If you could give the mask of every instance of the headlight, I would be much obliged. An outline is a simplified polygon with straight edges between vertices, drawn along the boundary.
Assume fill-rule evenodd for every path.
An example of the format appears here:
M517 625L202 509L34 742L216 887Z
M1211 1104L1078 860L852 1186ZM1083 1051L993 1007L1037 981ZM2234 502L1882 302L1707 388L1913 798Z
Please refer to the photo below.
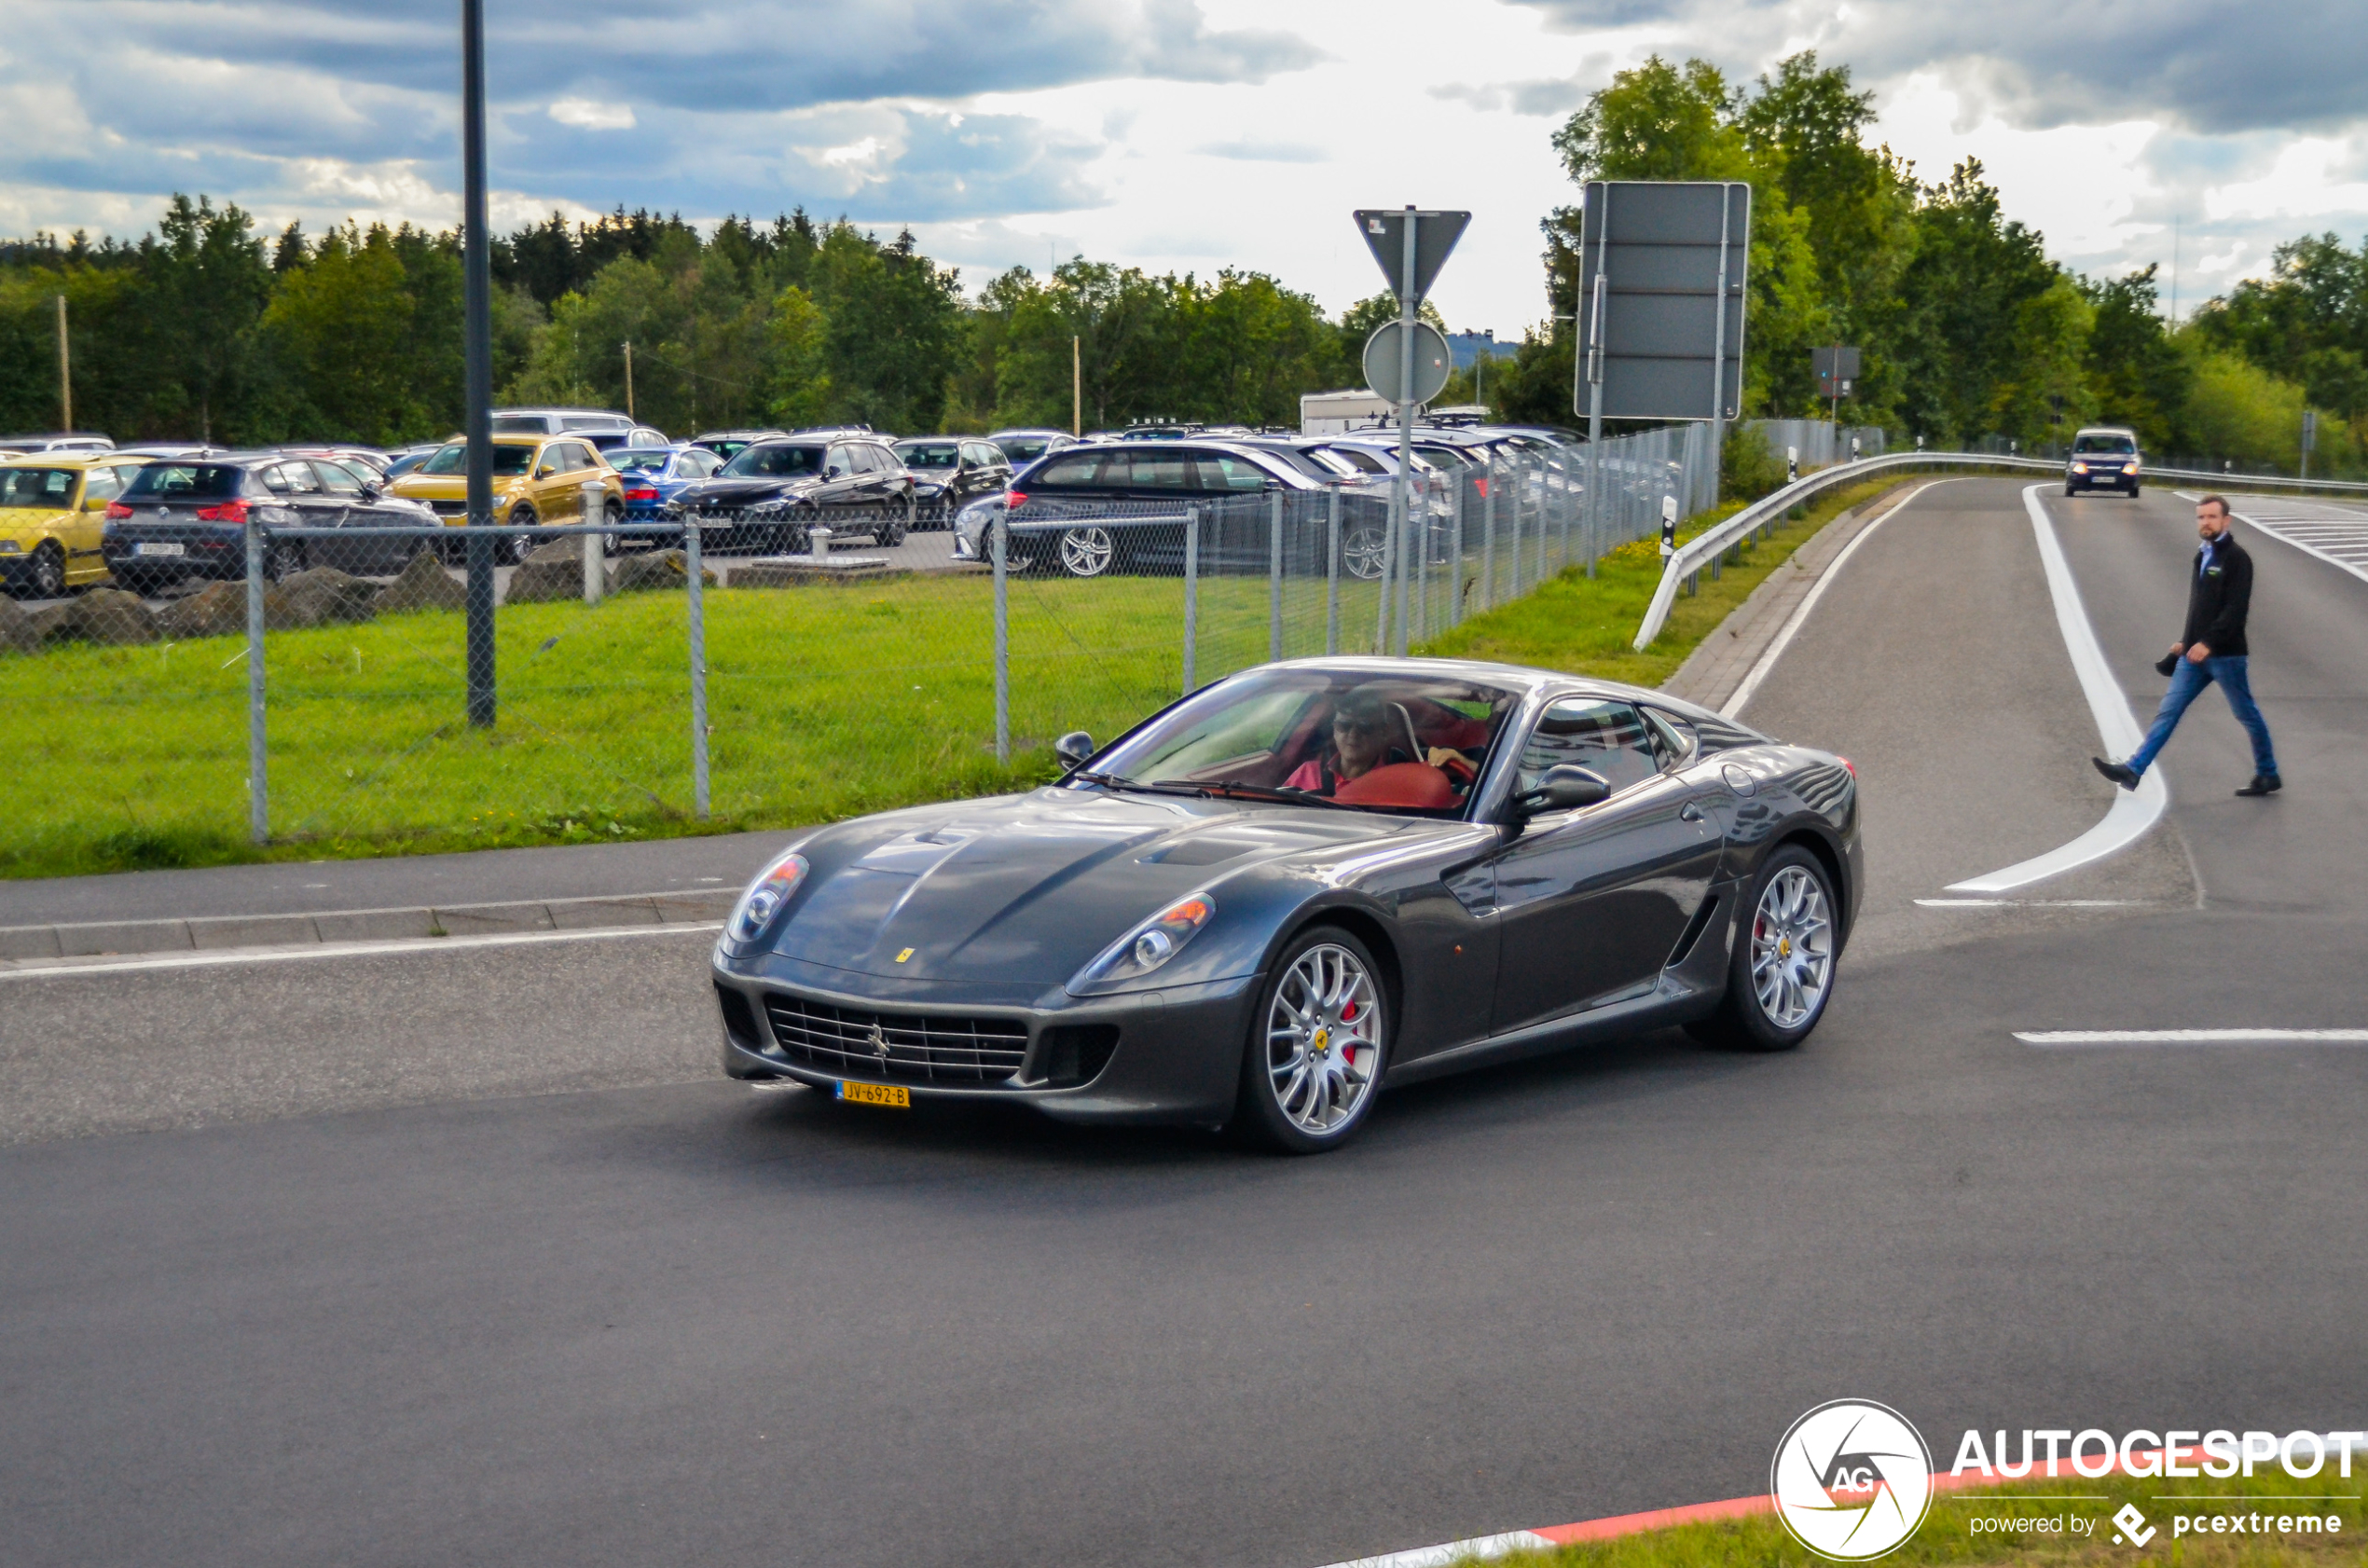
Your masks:
M2089 466L2085 462L2077 462L2072 463L2072 472L2078 474L2086 474Z
M1164 966L1214 915L1217 904L1207 893L1196 893L1174 903L1127 933L1087 966L1066 987L1073 994L1112 989L1139 979Z
M2125 475L2135 475L2138 472L2138 465L2133 462L2124 464L2122 471Z
M726 929L734 940L742 942L757 940L805 879L810 867L805 857L793 852L781 857L754 881L744 893Z

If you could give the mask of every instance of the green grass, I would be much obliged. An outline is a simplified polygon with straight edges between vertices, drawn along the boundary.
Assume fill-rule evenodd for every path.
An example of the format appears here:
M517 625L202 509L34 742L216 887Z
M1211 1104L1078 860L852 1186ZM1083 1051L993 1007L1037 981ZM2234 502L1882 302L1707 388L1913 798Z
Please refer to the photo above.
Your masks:
M1937 1494L1917 1534L1879 1561L1887 1568L1922 1568L1926 1565L2016 1565L2025 1568L2328 1568L2368 1561L2368 1521L2359 1499L2363 1480L2336 1479L2332 1463L2318 1477L2297 1480L2273 1466L2252 1479L2170 1480L2113 1478L2102 1480L2068 1477ZM1825 1568L1825 1561L1803 1549L1770 1514L1699 1523L1494 1560L1518 1568ZM2248 1510L2290 1517L2305 1510L2340 1519L2341 1530L2334 1534L2172 1534L2172 1512L2237 1512L2157 1501L2162 1495L2248 1500ZM2097 1521L2095 1534L2075 1539L2070 1533L2020 1535L1972 1532L1973 1518L2067 1517ZM2157 1532L2141 1550L2115 1543L2112 1517L2125 1503L2135 1505ZM2305 1500L2330 1492L2349 1495L2342 1502ZM2070 1502L2052 1498L2073 1493L2100 1500Z
M271 635L268 644L271 845L247 842L246 668L241 637L128 648L56 645L36 655L0 655L0 753L9 758L10 808L0 835L0 876L25 877L265 860L302 860L680 835L830 819L911 803L1026 786L1053 775L1052 737L1080 727L1106 739L1182 690L1182 583L1170 579L1013 579L1010 595L1012 761L998 767L993 753L992 597L984 576L797 588L710 591L706 597L712 811L704 821L693 813L684 601L678 593L503 608L498 616L499 724L489 732L466 725L462 617L434 612ZM1573 569L1520 599L1417 645L1421 653L1466 653L1656 683L1773 567L1826 518L1888 480L1831 499L1678 605L1649 653L1626 649L1659 572L1650 541L1614 551L1592 582ZM1198 681L1263 660L1269 650L1268 585L1262 576L1205 579L1199 589ZM1325 640L1324 584L1293 580L1286 607L1285 654L1321 653ZM1371 585L1342 584L1342 647L1370 647L1378 607ZM1433 584L1433 624L1448 585Z

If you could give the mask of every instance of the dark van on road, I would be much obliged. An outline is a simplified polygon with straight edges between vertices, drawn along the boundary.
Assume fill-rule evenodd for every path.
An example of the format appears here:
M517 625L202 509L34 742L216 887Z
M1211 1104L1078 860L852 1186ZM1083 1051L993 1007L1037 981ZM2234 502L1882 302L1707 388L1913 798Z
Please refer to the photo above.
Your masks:
M2134 431L2117 427L2098 427L2080 430L2075 435L2065 475L2066 496L2077 495L2087 489L2118 489L2134 498L2141 493L2141 452Z

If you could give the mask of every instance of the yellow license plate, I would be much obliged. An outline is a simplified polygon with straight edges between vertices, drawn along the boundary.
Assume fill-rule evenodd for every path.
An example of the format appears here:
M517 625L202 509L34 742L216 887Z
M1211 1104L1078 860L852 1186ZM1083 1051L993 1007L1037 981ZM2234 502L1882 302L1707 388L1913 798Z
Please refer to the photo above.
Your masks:
M845 1082L837 1083L836 1097L842 1101L892 1108L912 1108L909 1090L902 1086Z

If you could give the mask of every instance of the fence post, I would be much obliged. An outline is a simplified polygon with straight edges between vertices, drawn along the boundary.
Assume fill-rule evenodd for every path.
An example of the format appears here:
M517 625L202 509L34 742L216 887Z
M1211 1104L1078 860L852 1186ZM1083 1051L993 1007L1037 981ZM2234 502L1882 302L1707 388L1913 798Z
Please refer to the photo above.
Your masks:
M1377 615L1372 653L1378 655L1387 653L1390 618L1390 598L1394 584L1397 555L1397 529L1394 490L1385 516L1383 558L1377 583Z
M703 583L700 545L701 530L695 522L684 529L689 657L690 665L693 787L695 816L704 821L710 814L706 671L704 653Z
M1450 553L1452 562L1450 603L1447 608L1446 624L1450 627L1459 625L1464 616L1464 585L1466 487L1460 473L1451 480L1452 487Z
M1283 656L1283 619L1282 588L1283 554L1282 541L1284 495L1278 486L1270 495L1270 662L1279 662Z
M247 588L247 650L249 703L250 839L256 846L268 843L267 712L265 668L265 541L261 524L251 516L244 527Z
M1406 640L1422 640L1428 636L1427 569L1432 519L1431 502L1435 494L1435 484L1428 481L1409 490L1409 554L1412 600L1410 625L1401 630L1401 644L1397 651L1402 656L1407 651ZM1418 503L1421 520L1418 527L1411 519Z
M1494 528L1497 484L1497 453L1491 447L1488 458L1482 493L1483 532L1482 569L1480 576L1482 610L1492 609L1495 601L1494 574Z
M1513 488L1509 499L1510 520L1508 599L1519 598L1521 592L1521 503L1520 461L1517 457L1509 469Z
M583 566L583 598L587 606L599 605L606 589L603 570L604 541L599 534L586 533L581 537ZM598 527L605 522L605 492L599 481L592 480L582 484L583 512L587 526Z
M1007 592L1008 517L1007 514L996 516L991 529L991 550L993 586L993 639L995 709L995 754L998 766L1008 766L1010 759L1008 600Z
M1185 530L1185 593L1183 673L1183 692L1188 695L1196 688L1197 586L1200 508L1187 509Z
M1411 520L1419 487L1416 477L1410 474L1401 488L1404 502L1397 520L1397 562L1395 618L1389 650L1400 658L1407 654L1411 624L1411 595L1413 569L1408 558L1414 543Z
M1340 489L1334 486L1329 493L1327 559L1327 611L1326 653L1329 657L1339 653L1340 613L1339 581L1340 533L1342 497Z

